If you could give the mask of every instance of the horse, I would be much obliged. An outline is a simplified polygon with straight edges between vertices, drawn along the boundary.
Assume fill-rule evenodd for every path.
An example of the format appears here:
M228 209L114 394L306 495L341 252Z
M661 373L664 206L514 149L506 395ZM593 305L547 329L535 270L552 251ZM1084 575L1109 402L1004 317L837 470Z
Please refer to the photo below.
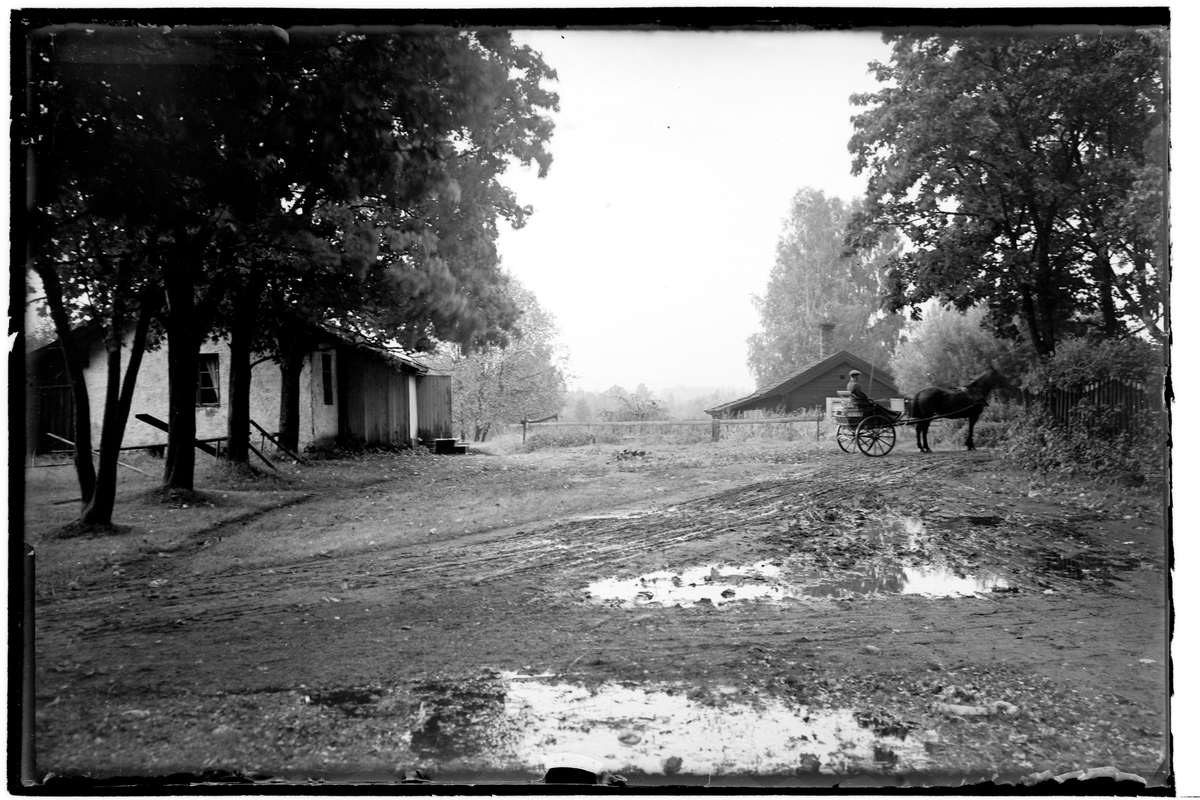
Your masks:
M974 450L973 431L977 420L987 405L987 397L995 386L1007 385L1007 381L994 367L990 367L987 371L966 384L963 388L954 390L937 387L927 387L906 400L909 419L920 420L915 423L918 449L923 452L932 452L928 442L928 430L933 419L968 419L967 450Z

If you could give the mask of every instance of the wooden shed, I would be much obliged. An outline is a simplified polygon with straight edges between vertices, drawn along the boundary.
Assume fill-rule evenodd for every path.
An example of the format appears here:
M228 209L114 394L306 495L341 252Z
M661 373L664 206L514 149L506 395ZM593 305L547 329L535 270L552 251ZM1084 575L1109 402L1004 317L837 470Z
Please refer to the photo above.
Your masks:
M815 410L827 411L830 401L837 399L837 392L846 388L851 368L861 371L860 383L873 399L882 400L900 396L892 375L847 351L843 350L804 366L742 398L709 409L705 412L716 418L738 418L797 413Z

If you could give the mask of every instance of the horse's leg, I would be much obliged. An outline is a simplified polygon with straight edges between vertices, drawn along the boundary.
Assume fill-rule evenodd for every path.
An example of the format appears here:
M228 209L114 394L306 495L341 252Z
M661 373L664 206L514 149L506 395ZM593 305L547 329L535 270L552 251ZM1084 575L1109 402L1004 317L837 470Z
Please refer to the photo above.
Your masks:
M979 415L977 414L971 414L968 418L968 433L966 439L966 448L970 451L975 449L973 439L973 430Z
M927 433L930 425L930 421L922 421L917 423L916 428L916 434L918 450L922 452L930 452Z

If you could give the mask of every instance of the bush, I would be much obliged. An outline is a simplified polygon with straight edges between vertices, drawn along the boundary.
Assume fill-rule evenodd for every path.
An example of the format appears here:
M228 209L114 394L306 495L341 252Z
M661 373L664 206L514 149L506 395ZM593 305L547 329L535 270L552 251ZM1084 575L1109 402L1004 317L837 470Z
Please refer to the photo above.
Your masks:
M1030 410L1024 423L1012 430L1004 456L1015 464L1036 472L1075 477L1086 477L1129 485L1139 485L1162 474L1165 438L1162 415L1149 414L1130 429L1118 430L1115 426L1115 410L1083 406L1069 428L1057 424L1046 410L1035 408Z
M1034 408L1029 411L1023 424L1011 431L1005 455L1016 463L1039 472L1067 476L1087 476L1136 486L1163 473L1166 433L1164 414L1146 411L1131 422L1122 418L1122 409L1106 407L1084 400L1072 407L1067 421L1056 421L1046 409ZM1024 376L1024 387L1035 392L1078 389L1100 381L1115 380L1145 384L1148 392L1158 391L1163 379L1163 353L1157 344L1136 339L1106 339L1080 338L1062 342L1053 356L1044 359Z
M977 421L974 430L974 443L977 448L1000 448L1011 438L1011 432L1023 423L1025 412L1024 406L1019 403L1002 400L992 400ZM929 430L930 445L935 449L942 448L964 448L968 427L966 419L943 419L933 421Z
M1164 370L1162 348L1154 343L1136 339L1110 339L1078 338L1064 341L1058 347L1054 355L1043 359L1024 376L1023 387L1035 393L1052 389L1074 389L1096 382L1113 379L1147 384L1153 391L1156 385L1161 386Z

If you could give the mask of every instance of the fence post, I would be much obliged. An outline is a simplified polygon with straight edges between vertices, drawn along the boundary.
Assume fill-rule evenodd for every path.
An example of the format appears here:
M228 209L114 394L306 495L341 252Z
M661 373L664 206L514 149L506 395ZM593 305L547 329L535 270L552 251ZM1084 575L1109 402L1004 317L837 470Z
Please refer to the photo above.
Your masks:
M720 422L719 418L714 417L712 421L712 441L716 442L720 440Z

